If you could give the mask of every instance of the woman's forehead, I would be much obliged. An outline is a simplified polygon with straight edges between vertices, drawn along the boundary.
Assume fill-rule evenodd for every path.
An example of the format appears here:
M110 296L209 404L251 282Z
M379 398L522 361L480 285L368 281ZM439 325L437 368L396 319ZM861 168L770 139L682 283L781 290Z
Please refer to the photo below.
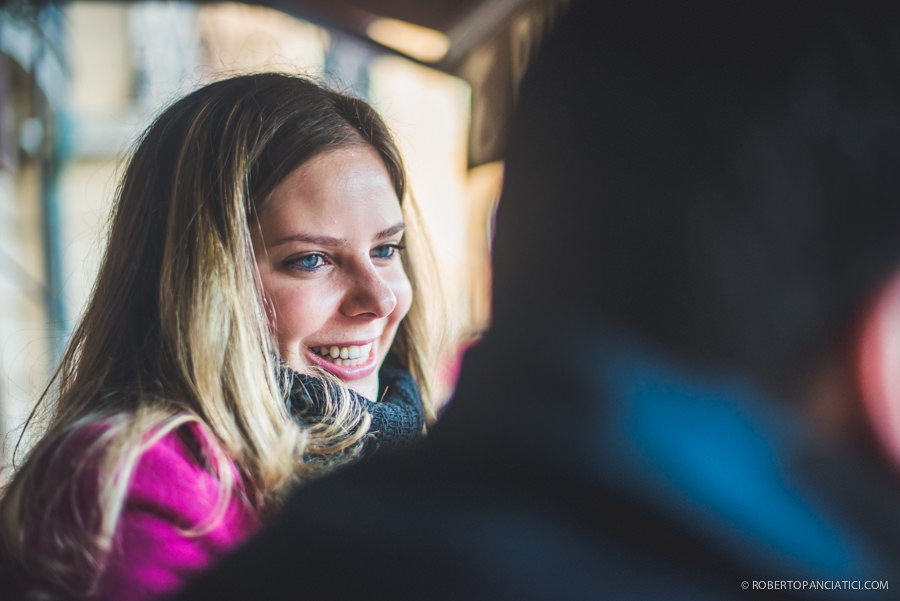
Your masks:
M330 235L340 238L345 230L375 233L402 224L403 214L387 170L379 154L371 146L343 148L318 155L296 169L275 188L261 214L261 225L266 230L267 238L276 233L291 235L298 228L315 230L315 235Z

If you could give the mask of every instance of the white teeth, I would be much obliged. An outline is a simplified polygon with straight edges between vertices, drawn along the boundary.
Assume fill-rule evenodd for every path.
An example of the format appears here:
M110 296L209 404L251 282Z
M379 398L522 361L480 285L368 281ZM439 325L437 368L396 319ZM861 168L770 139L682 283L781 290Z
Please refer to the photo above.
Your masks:
M340 347L335 345L316 347L312 349L321 356L329 359L338 366L353 366L362 364L368 361L373 346L373 342L361 346L353 345L345 347Z

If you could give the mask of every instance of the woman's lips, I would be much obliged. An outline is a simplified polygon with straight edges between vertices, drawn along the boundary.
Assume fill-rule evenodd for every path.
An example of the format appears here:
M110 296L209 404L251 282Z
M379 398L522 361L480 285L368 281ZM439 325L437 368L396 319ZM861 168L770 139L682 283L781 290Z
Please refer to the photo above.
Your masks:
M333 345L313 346L310 349L327 360L331 361L338 365L345 366L352 366L361 364L367 362L373 347L373 342L360 345L355 344L344 346Z
M307 348L306 352L312 364L317 365L343 380L353 380L363 378L371 374L377 368L373 342L361 344L341 345L316 345Z

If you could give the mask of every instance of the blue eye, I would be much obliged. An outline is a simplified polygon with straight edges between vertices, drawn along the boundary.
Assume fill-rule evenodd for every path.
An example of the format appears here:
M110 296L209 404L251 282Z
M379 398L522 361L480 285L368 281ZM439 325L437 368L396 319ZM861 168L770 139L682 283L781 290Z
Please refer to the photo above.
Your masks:
M403 250L405 246L395 243L381 245L373 249L372 254L373 258L386 259L391 258L399 251Z
M291 259L287 263L288 265L296 269L303 271L315 271L325 265L325 260L323 255L318 253L310 253Z

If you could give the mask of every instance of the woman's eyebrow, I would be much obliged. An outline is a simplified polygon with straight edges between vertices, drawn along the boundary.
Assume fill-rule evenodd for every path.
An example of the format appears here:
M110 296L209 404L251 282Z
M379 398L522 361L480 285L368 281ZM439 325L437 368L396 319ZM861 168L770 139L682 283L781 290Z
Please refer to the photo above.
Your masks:
M304 242L320 246L335 247L341 247L349 245L348 239L321 235L317 235L300 232L277 240L267 245L269 248L278 246L292 242Z
M375 239L379 240L391 237L399 233L404 231L406 229L406 225L404 222L400 222L376 234Z
M344 247L349 245L349 241L345 238L340 238L329 236L312 234L303 232L299 232L279 239L266 246L269 248L275 247L292 242L303 242L320 246L331 247ZM380 240L391 237L405 230L407 225L403 222L400 222L377 233L373 239Z

